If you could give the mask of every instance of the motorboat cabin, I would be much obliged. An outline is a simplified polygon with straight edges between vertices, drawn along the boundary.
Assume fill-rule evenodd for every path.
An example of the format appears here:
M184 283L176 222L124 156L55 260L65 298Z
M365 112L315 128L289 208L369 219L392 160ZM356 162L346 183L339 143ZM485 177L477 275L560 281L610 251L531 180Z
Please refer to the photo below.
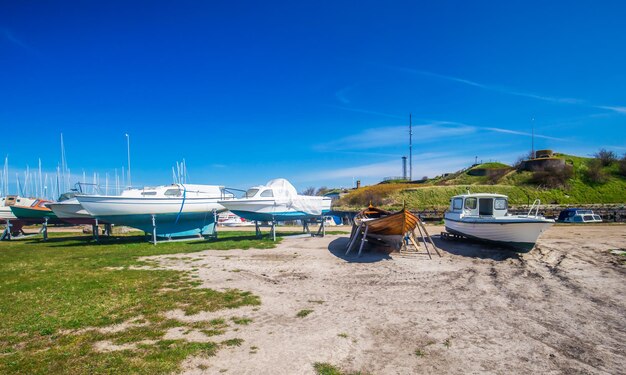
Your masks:
M494 194L470 194L466 195L461 195L453 197L450 204L450 212L458 214L459 217L471 216L480 217L503 217L508 215L508 197L504 195Z
M598 223L602 222L602 218L591 210L586 209L574 208L570 208L560 212L557 222L570 223Z

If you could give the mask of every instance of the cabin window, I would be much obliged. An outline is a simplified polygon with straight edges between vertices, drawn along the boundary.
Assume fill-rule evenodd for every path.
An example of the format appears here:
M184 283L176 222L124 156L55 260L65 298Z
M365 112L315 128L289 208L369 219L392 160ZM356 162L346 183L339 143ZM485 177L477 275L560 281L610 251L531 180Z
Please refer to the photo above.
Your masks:
M274 195L273 196L273 191L270 189L264 191L259 195L262 197L273 197Z
M494 208L497 210L506 210L507 208L507 200L503 198L496 198L494 204Z
M164 195L167 196L180 196L181 194L181 193L180 189L169 189L165 191Z
M465 203L465 208L471 210L472 210L476 209L477 205L477 199L475 198L466 198Z
M146 196L151 196L156 195L156 192L154 191L149 191L145 192L142 192L141 195Z
M463 199L461 198L455 198L454 200L453 198L452 206L453 210L460 210L462 209Z
M246 198L250 198L255 196L258 193L259 189L250 189L246 191L245 196Z
M572 220L574 222L583 222L583 218L580 216L574 216Z
M483 198L479 199L479 215L484 216L493 216L493 203L495 201L491 198Z

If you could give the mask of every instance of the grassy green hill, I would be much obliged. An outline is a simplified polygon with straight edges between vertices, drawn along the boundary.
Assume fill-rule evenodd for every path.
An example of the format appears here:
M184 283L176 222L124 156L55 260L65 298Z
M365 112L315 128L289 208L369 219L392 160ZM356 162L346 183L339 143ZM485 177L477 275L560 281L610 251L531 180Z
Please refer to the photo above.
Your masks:
M604 177L604 182L592 182L588 176L595 159L568 155L557 155L558 158L565 159L568 171L567 177L557 187L552 179L555 173L546 172L542 175L534 172L522 171L502 163L485 163L449 175L436 177L418 185L405 183L373 185L354 190L334 204L337 209L358 209L370 203L391 209L400 209L404 203L412 209L446 208L451 196L468 192L476 193L480 192L506 194L513 205L530 204L538 198L545 204L579 204L626 203L626 177L620 174L618 162L600 168L600 174ZM487 170L487 175L481 176L470 175L477 169Z

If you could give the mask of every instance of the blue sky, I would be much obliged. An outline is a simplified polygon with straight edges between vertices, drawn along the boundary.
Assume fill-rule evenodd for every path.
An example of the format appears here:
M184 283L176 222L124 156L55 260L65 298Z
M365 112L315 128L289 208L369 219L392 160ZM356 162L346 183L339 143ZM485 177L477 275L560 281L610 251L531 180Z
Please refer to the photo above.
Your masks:
M626 6L623 2L509 1L355 2L79 1L0 1L0 123L3 133L0 155L9 157L11 176L42 161L44 169L52 174L60 160L60 136L63 132L69 168L77 175L99 173L101 179L126 165L126 133L130 134L133 185L170 183L173 163L186 158L191 182L218 184L242 188L278 177L288 178L301 190L308 186L351 186L356 178L367 184L401 174L401 156L408 155L408 116L413 113L414 137L413 177L431 176L463 168L477 159L511 162L530 150L532 117L536 130L535 147L588 156L603 147L621 154L626 152Z

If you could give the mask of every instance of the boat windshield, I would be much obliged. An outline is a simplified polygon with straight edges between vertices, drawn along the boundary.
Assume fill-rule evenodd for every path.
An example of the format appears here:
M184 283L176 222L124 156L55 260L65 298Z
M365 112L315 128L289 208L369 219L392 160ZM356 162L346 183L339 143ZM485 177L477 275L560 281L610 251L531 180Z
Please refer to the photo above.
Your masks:
M268 190L264 190L260 195L262 197L274 197L272 189L266 189Z
M494 208L497 210L506 210L507 208L507 200L503 198L496 198L494 204Z
M579 215L590 215L594 213L590 210L578 210L577 213Z
M245 194L245 198L249 198L253 197L258 193L259 189L252 188L252 189L247 190Z

